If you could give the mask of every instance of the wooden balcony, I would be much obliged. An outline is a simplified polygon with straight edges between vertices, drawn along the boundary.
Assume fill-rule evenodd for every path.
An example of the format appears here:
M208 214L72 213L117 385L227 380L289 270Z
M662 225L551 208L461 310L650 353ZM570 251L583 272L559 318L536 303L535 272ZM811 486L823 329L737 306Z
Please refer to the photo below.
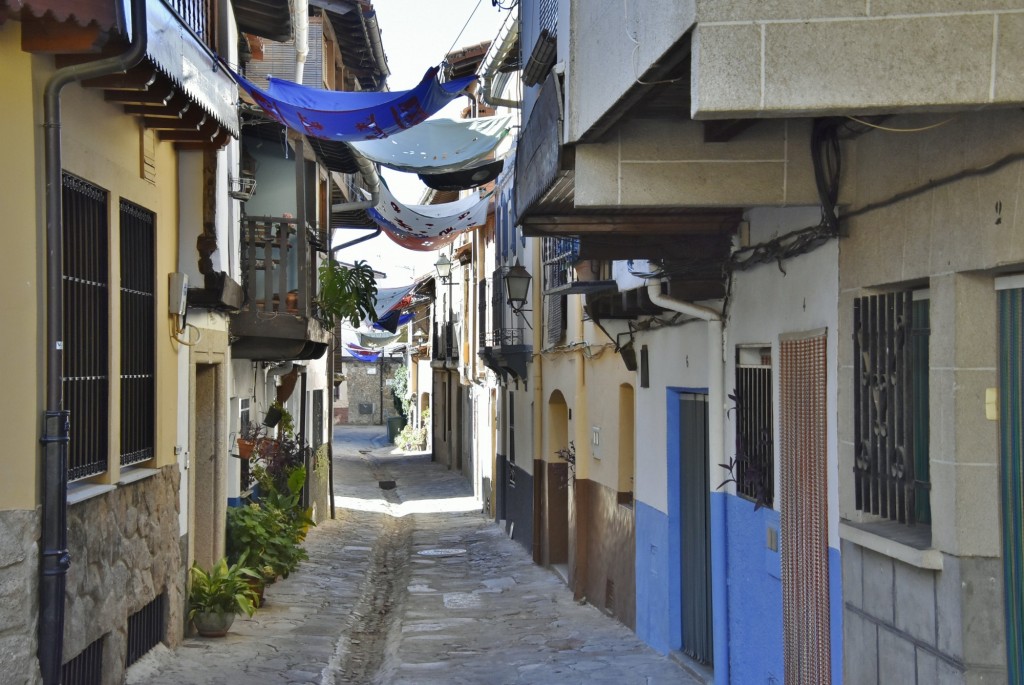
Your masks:
M308 227L299 231L296 219L279 217L245 217L241 225L241 260L245 298L241 309L231 319L232 352L235 358L269 361L320 358L326 351L331 334L317 316L315 301L317 290L317 235Z

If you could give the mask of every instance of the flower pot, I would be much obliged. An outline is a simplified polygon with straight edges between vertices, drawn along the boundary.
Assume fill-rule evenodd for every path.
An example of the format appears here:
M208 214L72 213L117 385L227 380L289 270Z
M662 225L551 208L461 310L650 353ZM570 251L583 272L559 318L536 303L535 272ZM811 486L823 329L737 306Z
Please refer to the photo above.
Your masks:
M267 438L261 438L256 442L256 447L261 457L265 460L272 460L277 457L281 444L278 440Z
M281 421L282 413L279 408L273 406L268 409L263 421L263 425L273 428Z
M212 612L199 612L194 615L192 621L195 626L198 633L204 637L224 637L233 623L235 617L234 613Z
M250 459L256 444L256 442L252 440L247 440L243 438L237 438L237 456L242 459Z

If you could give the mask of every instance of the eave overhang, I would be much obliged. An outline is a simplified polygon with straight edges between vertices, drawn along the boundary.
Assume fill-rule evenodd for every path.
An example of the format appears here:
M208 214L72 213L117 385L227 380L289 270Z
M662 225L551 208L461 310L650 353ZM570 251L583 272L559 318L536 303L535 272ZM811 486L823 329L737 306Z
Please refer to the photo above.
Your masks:
M292 31L292 26L290 4L288 0L233 0L232 4L234 11L237 25L240 33L246 33L277 42L286 42L291 39Z

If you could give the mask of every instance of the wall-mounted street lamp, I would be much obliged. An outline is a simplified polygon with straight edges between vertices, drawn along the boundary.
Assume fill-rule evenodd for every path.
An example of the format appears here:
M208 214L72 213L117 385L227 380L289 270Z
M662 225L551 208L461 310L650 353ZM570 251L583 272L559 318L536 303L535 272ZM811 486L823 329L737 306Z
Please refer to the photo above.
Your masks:
M532 278L526 268L521 265L517 259L515 265L508 270L504 276L505 286L508 298L507 302L511 307L513 312L520 315L525 311L531 311L524 309L527 299L530 285Z
M438 258L434 265L439 278L443 284L451 284L451 277L452 263L443 252Z

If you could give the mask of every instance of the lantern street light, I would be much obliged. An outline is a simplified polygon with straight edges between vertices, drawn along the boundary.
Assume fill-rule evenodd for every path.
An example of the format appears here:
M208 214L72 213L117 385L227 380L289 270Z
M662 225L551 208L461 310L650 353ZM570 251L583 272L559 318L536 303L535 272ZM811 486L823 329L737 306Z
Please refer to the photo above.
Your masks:
M452 265L452 263L443 252L438 258L434 265L437 272L438 276L443 284L450 284Z
M524 310L532 277L525 267L522 266L517 259L514 266L510 267L504 277L506 292L508 297L507 302L511 307L513 312L520 315L525 311L531 310Z

